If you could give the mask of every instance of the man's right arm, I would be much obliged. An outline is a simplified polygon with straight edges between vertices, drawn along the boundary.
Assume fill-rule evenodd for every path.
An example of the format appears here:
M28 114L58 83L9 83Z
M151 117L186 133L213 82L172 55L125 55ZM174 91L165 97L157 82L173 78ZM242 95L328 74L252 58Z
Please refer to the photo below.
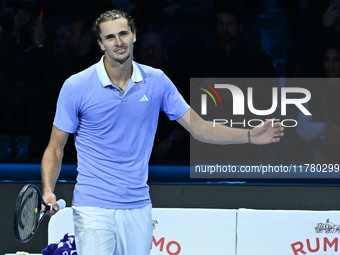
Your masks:
M280 141L280 137L284 136L284 129L280 123L272 123L272 120L268 120L262 125L255 127L250 130L246 129L234 128L229 127L225 125L218 125L214 128L212 122L206 121L201 118L191 107L184 115L176 121L183 126L194 138L202 142L216 144L242 144L249 143L261 145Z
M41 172L43 191L43 199L47 204L51 203L53 208L57 211L59 209L56 201L56 197L54 193L54 189L61 170L61 166L62 162L64 148L68 138L68 133L60 130L54 126L53 126L49 143L44 153L41 165Z

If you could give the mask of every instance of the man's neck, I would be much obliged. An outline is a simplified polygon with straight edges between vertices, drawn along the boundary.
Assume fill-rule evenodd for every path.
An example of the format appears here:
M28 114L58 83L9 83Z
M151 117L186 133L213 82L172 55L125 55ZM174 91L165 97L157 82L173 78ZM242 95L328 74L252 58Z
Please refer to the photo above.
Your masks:
M124 92L132 75L133 68L132 65L132 58L127 60L123 63L119 63L115 61L111 61L109 57L105 56L104 57L104 63L105 69L112 83L116 86L123 92Z
M237 38L237 40L230 42L221 42L219 43L220 47L223 51L226 51L228 55L230 55L232 50L237 44L239 40Z

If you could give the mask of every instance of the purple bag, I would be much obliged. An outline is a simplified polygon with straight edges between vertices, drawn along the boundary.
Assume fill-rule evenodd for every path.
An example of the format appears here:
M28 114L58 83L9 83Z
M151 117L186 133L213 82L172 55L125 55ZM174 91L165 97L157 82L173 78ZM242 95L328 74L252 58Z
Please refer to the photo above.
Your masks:
M69 234L65 234L58 244L54 243L53 243L49 245L44 249L42 251L42 255L77 255L75 240L75 239L74 235Z

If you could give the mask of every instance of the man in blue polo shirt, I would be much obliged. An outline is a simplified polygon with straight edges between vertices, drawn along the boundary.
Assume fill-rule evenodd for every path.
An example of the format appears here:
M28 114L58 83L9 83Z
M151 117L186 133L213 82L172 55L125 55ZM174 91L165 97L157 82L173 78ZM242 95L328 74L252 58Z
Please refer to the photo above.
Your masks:
M204 142L224 144L245 143L265 144L279 141L279 137L283 135L281 126L277 123L272 128L269 121L263 126L249 130L229 128L225 126L216 127L213 132L209 132L211 125L204 121L192 110L179 93L174 85L161 70L138 64L133 61L133 44L136 40L135 26L132 17L118 9L102 13L95 22L94 29L98 37L98 43L104 55L98 63L66 80L60 93L50 141L42 159L43 198L48 203L52 203L54 210L58 210L54 189L61 167L64 146L70 133L75 135L75 143L78 159L78 173L72 206L74 214L75 232L78 254L83 255L101 254L106 255L145 255L150 253L152 233L151 203L147 183L148 163L157 126L159 111L164 111L171 120L176 120L196 138Z

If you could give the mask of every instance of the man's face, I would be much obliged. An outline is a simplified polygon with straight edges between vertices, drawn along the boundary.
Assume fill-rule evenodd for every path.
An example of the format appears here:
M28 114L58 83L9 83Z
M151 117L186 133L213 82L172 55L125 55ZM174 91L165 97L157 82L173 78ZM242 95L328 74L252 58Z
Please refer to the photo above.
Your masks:
M158 36L151 34L145 34L141 40L140 48L139 46L138 50L138 54L142 63L157 68L159 68L163 62L166 54L166 49L162 44L162 39Z
M15 24L19 26L21 28L26 25L30 22L32 18L32 13L27 10L23 9L19 9L16 14L15 13L14 20Z
M330 48L325 53L323 62L325 71L328 77L332 78L339 77L340 77L340 55L338 51L332 48Z
M217 16L217 24L216 29L218 37L222 42L223 43L231 43L237 40L239 37L243 29L243 27L239 22L236 17L232 14L226 13L218 13Z
M71 24L69 30L66 35L65 37L67 42L67 46L70 50L74 50L78 48L81 43L82 35L83 25L81 22L77 21Z
M102 51L104 51L106 56L112 60L121 64L130 58L133 54L133 44L136 40L136 36L135 32L133 33L128 25L128 21L124 18L121 18L111 21L104 22L100 24L100 32L101 30L100 37L102 39L97 41Z

